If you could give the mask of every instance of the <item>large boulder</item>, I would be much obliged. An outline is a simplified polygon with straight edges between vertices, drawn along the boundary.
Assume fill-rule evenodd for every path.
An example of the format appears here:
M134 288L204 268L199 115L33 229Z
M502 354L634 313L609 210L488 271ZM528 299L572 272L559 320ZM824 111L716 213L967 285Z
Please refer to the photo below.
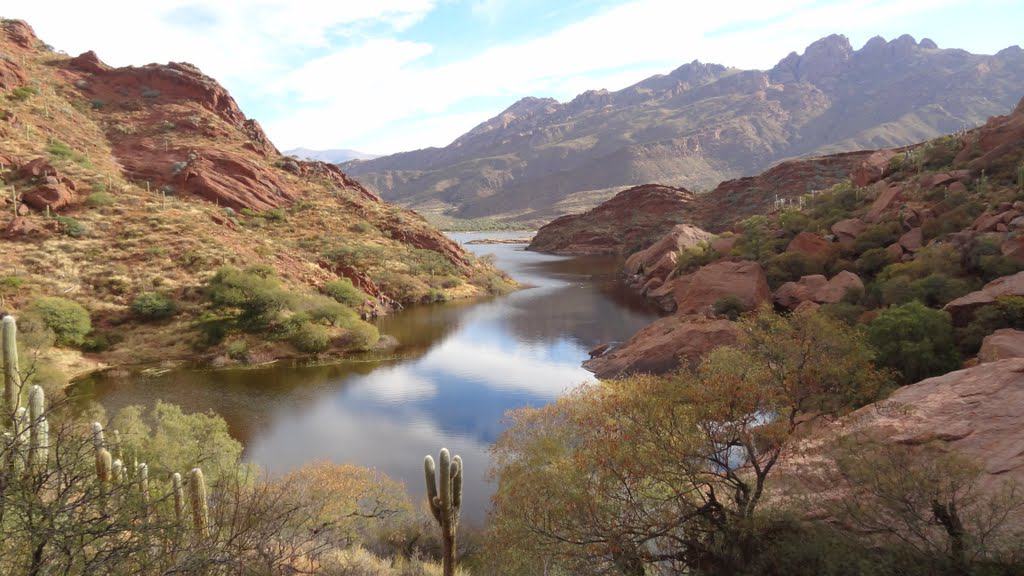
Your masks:
M831 228L832 233L836 236L841 245L847 248L852 247L854 242L859 235L865 231L866 227L865 223L861 220L856 218L852 218L836 222Z
M864 407L836 421L808 429L808 435L798 444L788 450L779 465L777 476L813 482L825 488L841 481L834 459L837 445L845 438L855 437L859 444L873 442L885 445L933 450L939 453L955 453L976 462L982 472L978 487L983 493L1000 489L1007 480L1024 484L1024 420L1020 416L1024 411L1024 358L1010 358L985 363L901 387L887 398ZM819 494L825 498L843 495L830 493L826 488ZM1018 510L1014 522L1024 524L1023 515Z
M804 231L798 234L788 243L786 251L799 253L814 259L823 260L827 259L833 250L833 244L816 233Z
M902 193L902 187L897 184L892 184L882 181L875 185L877 196L869 208L866 218L867 222L876 222L880 220L882 215L899 199Z
M674 315L660 319L641 330L621 346L585 362L583 366L601 379L614 378L636 373L665 373L677 369L684 363L697 361L705 354L716 347L736 343L739 332L734 322L721 319L689 318Z
M699 243L709 241L713 238L712 234L690 224L678 224L656 242L647 248L633 254L626 260L625 267L627 274L634 275L643 272L645 276L652 277L651 270L657 267L658 263L664 259L666 254L675 254L683 249L698 245ZM668 273L658 276L664 280Z
M851 181L854 186L862 187L867 186L876 182L885 176L889 169L891 159L898 153L893 150L879 150L872 153L857 166L853 170L850 175Z
M840 302L851 290L857 290L862 291L864 287L863 283L859 276L851 272L844 270L835 275L826 283L815 290L811 298L815 302L823 304Z
M812 302L814 295L828 284L828 279L823 275L811 275L802 277L799 281L793 282L794 281L787 282L780 286L773 295L773 301L778 305L789 309L794 310L802 304L806 302Z
M980 290L973 292L947 303L943 309L950 313L954 322L959 325L963 325L969 322L977 309L995 303L998 298L1004 296L1024 296L1024 271L1015 274L998 278L988 283Z
M736 296L748 310L770 299L771 295L765 274L759 263L751 261L719 261L703 267L692 274L675 279L674 294L677 312L681 314L689 314L705 311L720 299L729 296Z
M997 330L985 338L977 355L980 362L991 362L1011 358L1024 358L1024 331L1006 328Z

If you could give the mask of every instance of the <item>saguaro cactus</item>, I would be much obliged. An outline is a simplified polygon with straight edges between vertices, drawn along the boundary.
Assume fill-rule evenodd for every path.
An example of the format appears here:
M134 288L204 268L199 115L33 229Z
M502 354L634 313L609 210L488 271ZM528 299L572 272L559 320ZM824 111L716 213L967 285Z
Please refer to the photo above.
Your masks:
M148 510L150 501L150 497L148 475L148 466L146 463L142 463L137 466L137 478L139 486L141 501L144 514L148 514Z
M48 442L48 425L45 415L45 393L39 385L33 385L29 393L29 436L28 469L35 470L38 466L45 465L46 457L46 446Z
M175 519L178 526L182 526L184 522L185 513L184 506L184 494L181 474L176 472L171 477L173 493Z
M440 451L440 469L436 470L433 458L427 454L424 461L424 468L428 500L432 514L442 531L443 556L443 571L445 576L454 576L456 564L456 536L462 500L463 469L461 456L451 457L447 447Z
M110 492L110 485L112 478L112 472L113 466L112 457L109 451L104 448L100 448L96 454L96 469L101 497L105 498Z
M204 538L208 536L209 532L209 518L206 487L205 480L201 469L197 467L191 470L190 475L190 494L194 528L198 537Z
M2 319L2 351L4 375L3 406L4 412L8 418L14 414L18 406L18 397L21 386L16 337L16 322L13 316L8 315Z
M98 451L105 447L105 440L103 426L98 422L93 422L92 427L92 441L95 449Z

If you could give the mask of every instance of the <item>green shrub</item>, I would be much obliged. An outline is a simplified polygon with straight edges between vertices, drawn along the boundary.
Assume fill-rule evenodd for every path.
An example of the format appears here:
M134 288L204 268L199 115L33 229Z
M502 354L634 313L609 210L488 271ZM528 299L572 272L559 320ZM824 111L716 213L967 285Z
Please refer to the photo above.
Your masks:
M349 228L350 231L361 234L365 234L371 232L374 228L372 225L364 221L353 223Z
M676 271L680 274L687 274L696 270L720 258L718 252L713 249L708 242L703 241L693 246L681 249L677 255Z
M786 210L779 215L778 220L779 225L786 234L791 237L807 230L811 225L811 220L809 216L798 210Z
M248 357L249 349L247 341L243 339L229 341L224 348L228 356L233 359L239 361L245 361Z
M73 238L80 238L85 236L89 233L87 227L79 221L74 218L66 216L57 216L56 220L60 227L62 232L66 235Z
M995 331L1004 328L1010 328L1024 330L1024 297L1014 296L999 297L996 303L982 308L976 311L970 323L957 331L957 337L960 349L964 354L971 355L977 353L984 338Z
M742 232L733 249L732 253L743 259L764 262L779 251L781 242L770 235L767 217L758 215L747 218L739 224Z
M378 341L380 337L377 327L357 318L344 326L345 331L344 340L347 348L355 350L367 350L373 347Z
M893 262L893 259L889 252L882 248L872 248L862 253L855 263L857 271L862 277L873 277L881 270Z
M41 297L33 302L27 310L28 314L39 319L44 326L53 332L57 343L66 346L80 346L85 342L85 338L92 328L90 316L87 310L76 302L60 297Z
M822 274L825 268L824 263L820 260L808 256L799 252L784 252L769 259L764 268L770 285L774 288L786 282L799 280L803 276L818 274Z
M713 310L715 314L729 318L731 320L736 320L746 311L746 307L741 299L735 295L730 294L716 300L713 305Z
M25 283L25 279L19 276L14 275L0 276L0 293L5 294L13 293L19 290Z
M866 309L862 306L858 304L846 301L822 305L819 311L829 317L842 322L850 326L855 326Z
M883 248L897 241L901 235L902 231L899 224L894 222L875 224L870 226L861 234L856 239L854 243L854 251L859 254L872 249L879 248Z
M58 140L52 140L48 145L46 149L49 154L56 158L63 159L77 159L82 156L69 147L70 146L63 142Z
M328 349L331 340L329 328L309 322L301 322L292 327L289 337L289 342L297 349L302 352L313 354L322 352Z
M94 192L87 197L86 202L87 205L95 208L109 206L115 203L115 199L113 195L107 192Z
M340 279L328 282L323 286L322 291L328 296L341 303L354 308L360 306L370 297L353 285L350 279L346 278L340 278Z
M900 306L885 309L868 325L867 332L868 341L876 351L878 364L896 370L902 383L907 384L957 369L960 365L960 358L955 345L953 329L949 314L943 311L928 308L919 302L914 301Z
M39 90L34 87L30 86L21 86L11 91L7 98L12 101L19 102L23 102L34 96L39 94Z
M156 292L145 292L138 295L133 301L131 305L132 312L141 319L146 320L158 320L168 318L174 315L177 310L177 306L173 299L164 294Z
M223 267L207 282L206 295L213 306L218 309L235 311L237 320L242 329L255 330L267 327L276 317L278 313L286 308L292 301L292 296L281 287L272 270L265 266L254 266L243 271L233 267Z
M942 273L934 273L924 278L913 281L910 285L914 297L930 307L942 307L947 303L974 290L977 286L966 279L954 278Z
M1024 268L1021 264L1010 258L1003 256L1001 249L1001 242L995 238L989 237L981 237L974 242L964 256L964 268L981 277L983 281L987 282L1003 276L1014 274Z

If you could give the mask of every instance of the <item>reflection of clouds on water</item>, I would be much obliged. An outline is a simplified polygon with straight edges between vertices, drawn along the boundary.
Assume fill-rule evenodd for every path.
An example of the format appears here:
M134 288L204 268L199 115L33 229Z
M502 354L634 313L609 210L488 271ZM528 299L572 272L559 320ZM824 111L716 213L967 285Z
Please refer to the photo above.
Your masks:
M300 412L278 414L269 430L250 443L248 452L250 460L258 462L271 475L278 475L297 468L310 461L323 460L358 463L372 467L394 478L405 481L408 489L418 499L423 496L422 476L422 459L427 454L435 454L440 447L447 447L460 454L467 465L465 499L475 521L482 518L490 492L485 476L489 463L489 443L446 431L438 427L431 416L423 414L409 419L395 419L381 418L379 413L362 409L360 403L322 402Z
M323 459L372 467L403 481L418 498L422 495L422 457L446 446L461 454L467 465L466 495L468 521L482 521L491 489L484 479L489 463L489 447L505 428L504 415L514 407L541 406L593 377L579 366L591 345L626 338L655 317L613 282L619 264L609 259L587 261L525 252L517 245L471 246L476 253L495 253L497 265L533 288L483 302L416 307L382 320L380 329L400 340L400 361L356 362L320 367L277 366L252 370L199 372L179 371L145 382L101 376L94 379L96 394L110 411L127 404L151 405L159 398L183 405L188 412L212 409L225 416L232 432L246 444L245 457L273 474L281 474L309 462Z

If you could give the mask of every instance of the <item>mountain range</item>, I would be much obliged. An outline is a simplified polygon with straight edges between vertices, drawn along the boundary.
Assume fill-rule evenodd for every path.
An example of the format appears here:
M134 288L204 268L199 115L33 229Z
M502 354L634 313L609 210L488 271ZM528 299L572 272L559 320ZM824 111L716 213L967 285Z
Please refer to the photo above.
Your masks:
M563 104L551 98L524 98L442 148L429 148L343 164L344 169L387 199L415 209L424 214L457 219L485 218L526 224L546 222L559 215L583 211L607 199L625 187L653 182L707 191L723 180L756 174L782 160L801 156L904 145L975 126L1013 106L1024 92L1024 50L1015 45L992 55L976 55L960 49L941 49L932 41L904 35L890 41L876 36L856 51L844 35L830 35L809 45L802 54L791 53L769 70L744 70L695 61L617 91L590 90Z
M299 147L294 149L286 150L285 155L293 156L300 159L305 160L318 161L339 164L353 160L368 160L380 157L380 155L370 154L350 149L336 149L318 150Z

